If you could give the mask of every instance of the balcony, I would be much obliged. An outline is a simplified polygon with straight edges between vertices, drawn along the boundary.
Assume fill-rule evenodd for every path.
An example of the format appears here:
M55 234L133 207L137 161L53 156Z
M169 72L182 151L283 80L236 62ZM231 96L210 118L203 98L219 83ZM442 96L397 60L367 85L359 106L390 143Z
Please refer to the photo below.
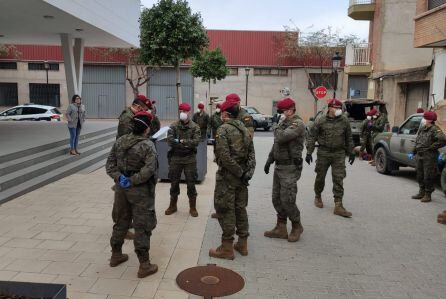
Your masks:
M371 44L366 43L366 44L351 45L351 44L347 45L346 50L345 66L344 71L347 74L358 75L362 74L363 75L370 75L372 71L372 66L370 58Z
M348 12L348 16L355 20L364 20L368 21L373 20L375 11L375 0L350 0Z
M418 6L424 10L417 10L418 14L415 18L414 43L414 47L418 48L423 47L446 47L446 0L429 0L426 5L425 1Z

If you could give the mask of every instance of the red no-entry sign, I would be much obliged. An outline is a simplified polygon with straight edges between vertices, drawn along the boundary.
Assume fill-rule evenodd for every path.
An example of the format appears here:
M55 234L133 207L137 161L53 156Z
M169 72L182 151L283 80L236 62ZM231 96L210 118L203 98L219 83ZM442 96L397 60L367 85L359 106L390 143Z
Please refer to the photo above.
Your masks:
M314 92L315 92L315 96L319 99L320 99L324 98L327 94L327 88L323 86L320 86L316 88Z

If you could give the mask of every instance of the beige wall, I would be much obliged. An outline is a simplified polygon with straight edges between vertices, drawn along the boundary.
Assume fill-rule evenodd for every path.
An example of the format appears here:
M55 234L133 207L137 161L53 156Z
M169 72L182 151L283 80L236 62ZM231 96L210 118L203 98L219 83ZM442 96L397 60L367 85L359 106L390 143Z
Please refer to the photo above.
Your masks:
M374 72L378 72L419 67L426 66L431 64L433 52L432 49L419 49L413 47L414 27L414 18L416 14L416 10L417 0L379 0L381 12L374 15L380 19L374 22L375 26L373 30L377 35L372 46L375 52L374 68Z
M296 100L298 114L306 121L314 115L315 107L313 98L308 89L308 78L303 68L294 68L288 70L288 76L284 77L280 76L254 76L251 68L248 84L248 106L255 106L260 112L271 115L273 107L273 101L281 100L282 96L280 90L286 87L290 88L291 96ZM211 83L211 97L217 97L223 101L228 93L238 93L242 101L243 106L245 102L246 80L244 68L239 68L238 76L227 76L224 80L219 81L215 84ZM205 101L205 97L208 87L208 83L202 82L200 78L195 78L194 86L194 103L195 109L200 101ZM339 78L337 94L340 96L345 93L343 90L343 74L339 73ZM332 98L333 91L330 91L325 99ZM320 107L324 106L325 100L320 100L319 105ZM319 72L315 68L309 72ZM324 70L329 73L332 70Z

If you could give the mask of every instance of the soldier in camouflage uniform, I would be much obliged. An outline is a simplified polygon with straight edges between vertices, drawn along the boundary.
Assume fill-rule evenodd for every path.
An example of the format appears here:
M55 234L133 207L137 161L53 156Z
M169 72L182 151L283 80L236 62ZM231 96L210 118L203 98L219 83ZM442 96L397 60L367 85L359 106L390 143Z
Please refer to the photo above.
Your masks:
M371 110L373 120L371 128L370 127L371 133L371 141L373 145L376 137L379 133L384 132L385 128L388 123L387 113L382 113L377 110L375 108ZM370 161L370 166L375 166L374 155L372 155L372 161Z
M135 115L133 122L133 133L127 134L119 138L115 143L108 157L106 165L106 172L116 183L115 187L114 210L115 214L113 219L114 223L112 236L110 240L112 251L110 266L115 267L128 260L128 255L122 253L122 246L124 242L124 238L132 221L135 229L134 248L140 263L137 277L142 278L157 272L157 265L150 263L149 254L151 234L157 223L155 211L155 188L157 180L157 154L154 144L147 138L150 128L151 115L146 112L140 112Z
M360 156L362 157L364 154L364 150L366 150L368 156L371 157L373 154L373 148L372 133L371 128L373 124L373 120L372 119L373 115L371 114L372 110L366 113L367 117L363 122L361 128L361 139Z
M434 124L437 119L436 112L428 111L423 114L423 125L420 129L416 138L414 150L411 156L409 153L409 158L413 159L415 155L417 164L416 163L417 178L419 186L419 193L411 197L414 199L421 199L421 202L431 202L431 193L435 190L434 186L435 178L438 176L439 172L437 164L438 150L439 149L446 145L446 137L439 127Z
M290 242L294 242L298 241L303 231L300 216L300 212L296 204L297 188L297 182L300 178L302 169L302 153L305 136L305 125L296 112L295 101L290 98L285 98L277 103L277 108L286 118L279 123L274 132L274 143L264 168L265 173L268 174L271 163L275 163L272 196L272 201L277 214L277 223L274 229L264 232L265 237L286 239ZM292 229L289 236L286 225L288 217L292 224Z
M209 127L210 120L209 116L204 110L205 106L201 101L198 105L198 112L194 113L192 120L195 123L199 126L201 134L201 139L204 140L207 138L207 134Z
M137 112L147 111L150 107L151 109L151 104L150 100L143 95L138 95L133 101L131 106L122 111L119 117L119 122L117 131L117 135L116 139L126 134L132 133L133 129L133 118Z
M223 124L223 122L221 118L221 109L220 111L221 105L219 104L217 104L215 113L211 116L210 121L210 125L212 132L212 138L215 140L216 133L218 128Z
M234 260L234 249L244 256L248 255L247 244L247 238L249 235L249 229L248 218L246 209L248 202L248 183L254 173L256 163L253 143L246 128L241 122L237 120L237 116L240 111L236 101L226 100L221 107L224 124L218 128L216 138L216 153L217 163L219 167L216 176L216 182L214 194L214 205L215 209L220 216L218 220L223 232L221 245L215 249L210 249L209 254L212 257ZM238 234L238 242L233 246L234 234Z
M197 217L198 213L196 209L196 202L197 192L195 187L195 183L197 178L197 162L196 158L197 148L201 140L201 135L199 126L189 119L191 107L186 102L179 105L180 115L180 120L172 124L169 129L167 139L168 144L171 148L168 153L169 167L169 179L171 180L170 197L170 204L168 208L165 212L166 215L171 215L177 211L177 203L180 192L180 181L182 172L184 171L187 187L187 194L189 199L190 213L191 217Z
M343 207L342 200L344 193L343 180L346 176L346 171L345 160L346 154L349 158L349 163L353 164L355 157L353 150L352 134L350 124L347 118L342 112L342 102L336 99L331 99L328 103L328 113L317 119L307 138L307 154L305 160L309 164L313 161L312 156L317 141L319 145L315 170L316 174L316 178L314 187L315 191L315 206L319 208L323 207L321 195L325 185L325 178L329 167L332 168L333 191L335 203L334 214L345 217L351 217L352 213L349 212Z
M151 113L153 117L153 119L151 122L151 128L150 132L151 136L152 136L157 133L160 129L161 126L160 121L157 115L156 114L156 101L152 100L151 103L152 107L150 110Z

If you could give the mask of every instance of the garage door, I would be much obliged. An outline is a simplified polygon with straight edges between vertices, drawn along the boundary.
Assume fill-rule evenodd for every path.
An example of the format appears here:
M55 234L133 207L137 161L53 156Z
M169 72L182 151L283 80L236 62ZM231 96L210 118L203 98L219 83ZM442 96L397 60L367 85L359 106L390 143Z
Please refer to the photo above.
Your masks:
M148 94L150 99L155 99L157 102L156 106L157 110L157 114L160 119L167 120L176 119L178 114L176 98L176 71L172 68L164 68L153 72L148 85ZM192 103L193 97L193 78L188 69L181 69L181 78L182 96L183 102Z
M429 94L430 82L421 82L419 83L410 83L407 85L406 104L406 109L405 114L406 118L411 115L415 113L418 107L423 107L426 111L429 101Z
M126 104L125 71L125 66L98 66L86 65L84 68L83 76L82 99L86 107L88 118L118 118Z

